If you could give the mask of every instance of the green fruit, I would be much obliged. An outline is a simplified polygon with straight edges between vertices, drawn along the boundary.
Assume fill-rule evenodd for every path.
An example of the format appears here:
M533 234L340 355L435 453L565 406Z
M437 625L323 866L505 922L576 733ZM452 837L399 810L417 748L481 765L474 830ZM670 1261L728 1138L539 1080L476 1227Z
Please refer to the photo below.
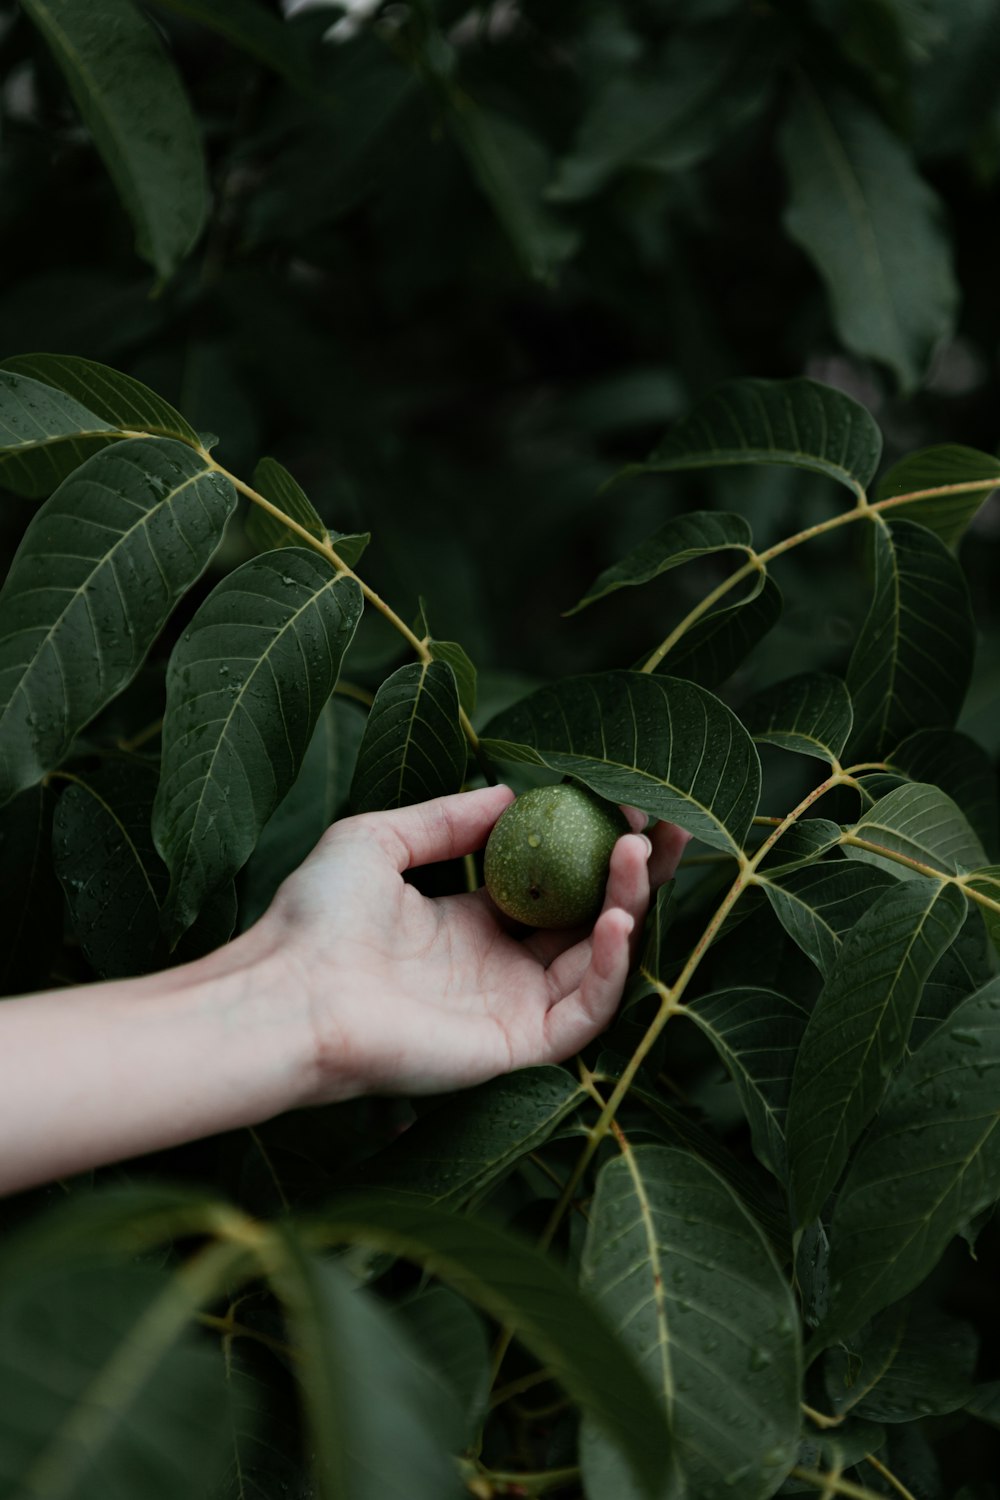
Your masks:
M502 813L490 835L484 855L485 886L498 908L516 920L539 928L564 928L588 924L596 918L603 901L611 852L618 837L630 828L620 809L578 785L564 784L533 789L523 794Z

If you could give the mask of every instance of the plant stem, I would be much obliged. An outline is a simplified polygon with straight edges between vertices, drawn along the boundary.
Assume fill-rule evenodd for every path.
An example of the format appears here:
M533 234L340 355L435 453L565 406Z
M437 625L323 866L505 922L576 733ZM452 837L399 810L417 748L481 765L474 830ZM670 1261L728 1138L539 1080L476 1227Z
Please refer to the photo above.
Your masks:
M865 1459L891 1486L905 1500L917 1500L913 1494L881 1461L871 1454L866 1454Z
M796 1466L790 1472L790 1476L801 1480L814 1486L822 1491L824 1496L842 1495L852 1500L883 1500L875 1492L844 1479L836 1472L824 1473Z
M882 512L917 500L962 493L987 492L999 488L997 479L980 481L969 481L912 492L870 503L863 491L855 507L793 534L760 553L756 553L700 601L651 654L639 669L645 673L653 671L677 642L694 624L738 583L755 571L765 571L768 563L799 545L861 518L880 519Z

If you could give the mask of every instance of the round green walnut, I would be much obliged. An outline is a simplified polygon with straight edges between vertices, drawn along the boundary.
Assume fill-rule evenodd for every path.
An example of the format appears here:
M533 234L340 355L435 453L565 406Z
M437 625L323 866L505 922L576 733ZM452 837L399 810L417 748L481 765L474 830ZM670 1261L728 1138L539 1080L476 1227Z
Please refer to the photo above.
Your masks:
M576 784L563 784L533 789L521 795L501 814L490 835L484 855L484 877L487 890L500 910L520 922L539 928L566 928L589 924L596 918L602 906L611 853L617 839L630 828L620 809Z

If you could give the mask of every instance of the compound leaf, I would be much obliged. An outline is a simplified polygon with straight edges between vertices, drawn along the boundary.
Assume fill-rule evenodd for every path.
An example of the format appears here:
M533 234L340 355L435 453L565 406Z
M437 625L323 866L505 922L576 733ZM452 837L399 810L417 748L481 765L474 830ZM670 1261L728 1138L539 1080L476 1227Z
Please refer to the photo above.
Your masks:
M152 817L155 842L172 875L163 917L174 940L192 923L207 897L241 868L252 852L259 833L297 776L322 707L334 689L344 654L360 617L364 598L355 579L333 573L324 560L301 548L270 552L249 561L223 579L199 609L172 654L168 669L161 780Z
M878 800L844 836L844 850L851 858L880 866L899 879L919 876L918 872L890 856L893 852L936 870L954 874L983 867L987 864L986 853L959 807L934 784L914 782L896 787ZM860 839L875 848L858 847L852 839Z
M206 567L236 500L232 486L188 447L169 440L133 439L92 456L62 484L36 514L25 533L0 597L0 803L59 764L79 730L132 679L177 601Z
M487 727L486 752L497 759L541 765L577 778L609 800L635 805L655 817L678 822L715 847L730 851L741 846L756 810L760 791L760 764L749 736L729 709L710 693L683 680L625 671L567 678L541 689L494 718Z

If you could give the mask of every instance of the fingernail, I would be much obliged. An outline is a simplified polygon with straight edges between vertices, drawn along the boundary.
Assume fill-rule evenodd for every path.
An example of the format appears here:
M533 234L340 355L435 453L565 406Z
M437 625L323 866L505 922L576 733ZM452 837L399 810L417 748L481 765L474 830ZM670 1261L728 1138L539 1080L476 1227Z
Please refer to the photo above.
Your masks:
M652 856L653 848L650 838L644 834L637 835L642 839L646 846L647 852L647 860Z

